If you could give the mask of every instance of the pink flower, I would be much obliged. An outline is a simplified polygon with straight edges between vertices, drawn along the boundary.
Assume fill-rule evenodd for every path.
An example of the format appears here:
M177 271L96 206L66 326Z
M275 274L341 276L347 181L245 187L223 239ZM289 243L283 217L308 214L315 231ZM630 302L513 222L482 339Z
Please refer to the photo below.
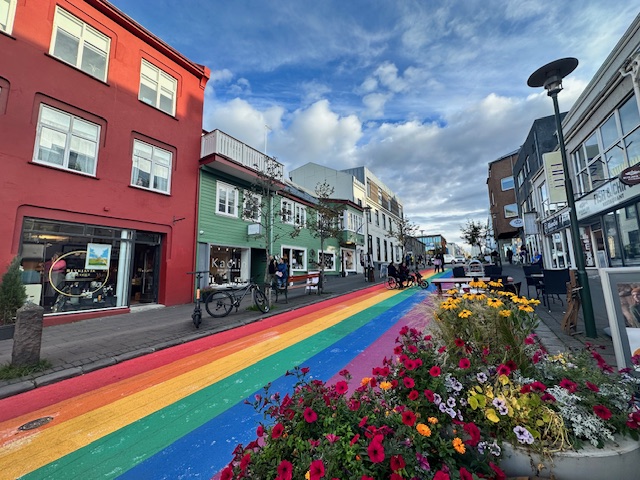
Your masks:
M473 477L471 473L467 471L464 467L461 467L459 471L461 480L473 480Z
M259 425L257 428L256 433L258 437L262 437L264 434L264 429L263 425Z
M588 389L593 391L597 393L598 391L599 393L599 387L596 385L588 381L587 380L586 385Z
M318 419L317 414L314 410L309 407L308 407L304 410L303 414L304 418L307 423L313 423Z
M434 475L433 480L450 480L450 476L445 472L441 470L440 470Z
M334 434L328 434L324 436L326 437L326 438L329 443L332 444L336 443L339 439L340 437Z
M469 368L471 364L469 359L467 358L461 358L459 362L459 368L462 369L467 369Z
M375 437L373 441L371 441L367 449L368 455L372 463L379 463L383 462L385 457L384 448L381 442L375 439L378 437Z
M410 377L405 377L403 380L404 386L407 388L412 388L416 385L415 384L414 380Z
M465 343L461 338L456 338L454 341L455 345L458 347L464 347Z
M405 425L409 426L413 426L415 424L416 420L416 415L412 412L407 410L402 413L402 421Z
M432 377L436 377L440 376L441 372L441 370L439 366L433 366L430 370L429 372Z
M497 369L498 376L499 375L506 375L506 376L510 375L511 371L511 370L508 366L504 364L500 364Z
M279 438L282 434L284 430L284 426L280 423L277 423L273 428L271 432L271 439L275 439Z
M556 398L552 395L548 393L545 393L540 397L542 401L548 402L552 402L551 403L556 401Z
M411 400L414 401L418 399L420 395L418 391L417 390L413 390L409 393L408 397L410 401Z
M561 387L565 389L571 393L575 393L577 391L578 385L574 382L565 378L560 382L560 387Z
M402 455L395 455L391 457L390 463L392 471L397 471L404 468L406 464Z
M434 392L428 389L426 389L425 391L424 389L424 394L428 401L433 402L434 402L435 396L434 397Z
M310 478L312 480L317 480L324 476L325 472L325 468L322 460L313 460L309 468Z
M350 442L350 446L352 446L356 443L357 443L360 437L360 434L356 434L352 439Z

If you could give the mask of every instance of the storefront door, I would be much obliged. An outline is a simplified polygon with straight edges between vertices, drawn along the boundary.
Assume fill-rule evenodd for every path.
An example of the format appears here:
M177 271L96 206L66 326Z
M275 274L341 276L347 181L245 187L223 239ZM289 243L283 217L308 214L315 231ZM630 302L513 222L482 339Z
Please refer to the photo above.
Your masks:
M152 245L145 243L140 243L136 242L134 249L133 263L131 285L131 293L130 300L131 304L144 303L152 303L157 302L158 270L158 265L160 249L160 245Z

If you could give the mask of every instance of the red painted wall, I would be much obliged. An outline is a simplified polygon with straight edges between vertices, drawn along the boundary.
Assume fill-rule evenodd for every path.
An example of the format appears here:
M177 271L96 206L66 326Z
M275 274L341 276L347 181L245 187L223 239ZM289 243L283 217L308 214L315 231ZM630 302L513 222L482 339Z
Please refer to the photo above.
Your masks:
M0 274L19 251L22 220L27 216L157 232L163 234L159 303L170 305L190 302L192 298L192 278L185 273L193 270L194 260L198 174L204 90L210 71L191 62L130 21L111 6L100 0L40 1L18 2L12 36L0 34L0 87L4 87L0 99ZM100 123L102 127L95 178L32 163L39 111L42 102ZM56 4L110 37L111 41L106 84L49 55ZM173 151L171 194L165 195L129 186L132 166L132 148L135 137ZM175 118L138 100L141 58L145 58L178 79Z

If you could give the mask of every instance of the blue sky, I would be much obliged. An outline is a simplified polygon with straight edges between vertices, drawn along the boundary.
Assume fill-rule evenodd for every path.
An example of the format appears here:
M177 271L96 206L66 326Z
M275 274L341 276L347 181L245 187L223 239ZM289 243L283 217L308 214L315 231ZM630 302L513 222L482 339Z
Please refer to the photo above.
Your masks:
M524 142L534 119L553 114L552 102L542 89L530 89L525 82L538 67L562 57L578 57L580 66L564 81L565 90L559 96L561 111L568 111L639 12L635 2L611 2L607 0L453 0L449 1L359 0L181 0L111 0L114 5L192 60L208 66L213 73L205 94L204 129L219 129L283 162L286 172L311 161L339 169L365 165L398 195L410 220L429 233L442 233L449 242L460 242L460 228L469 220L487 222L489 204L486 181L488 163L516 150Z

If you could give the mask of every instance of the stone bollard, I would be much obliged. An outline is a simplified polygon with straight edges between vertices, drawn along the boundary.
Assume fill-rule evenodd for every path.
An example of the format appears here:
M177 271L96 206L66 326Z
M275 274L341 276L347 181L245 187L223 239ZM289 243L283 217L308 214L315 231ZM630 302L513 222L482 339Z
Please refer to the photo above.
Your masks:
M39 363L42 337L43 321L43 307L32 303L28 303L17 310L11 365L15 367L35 365Z

